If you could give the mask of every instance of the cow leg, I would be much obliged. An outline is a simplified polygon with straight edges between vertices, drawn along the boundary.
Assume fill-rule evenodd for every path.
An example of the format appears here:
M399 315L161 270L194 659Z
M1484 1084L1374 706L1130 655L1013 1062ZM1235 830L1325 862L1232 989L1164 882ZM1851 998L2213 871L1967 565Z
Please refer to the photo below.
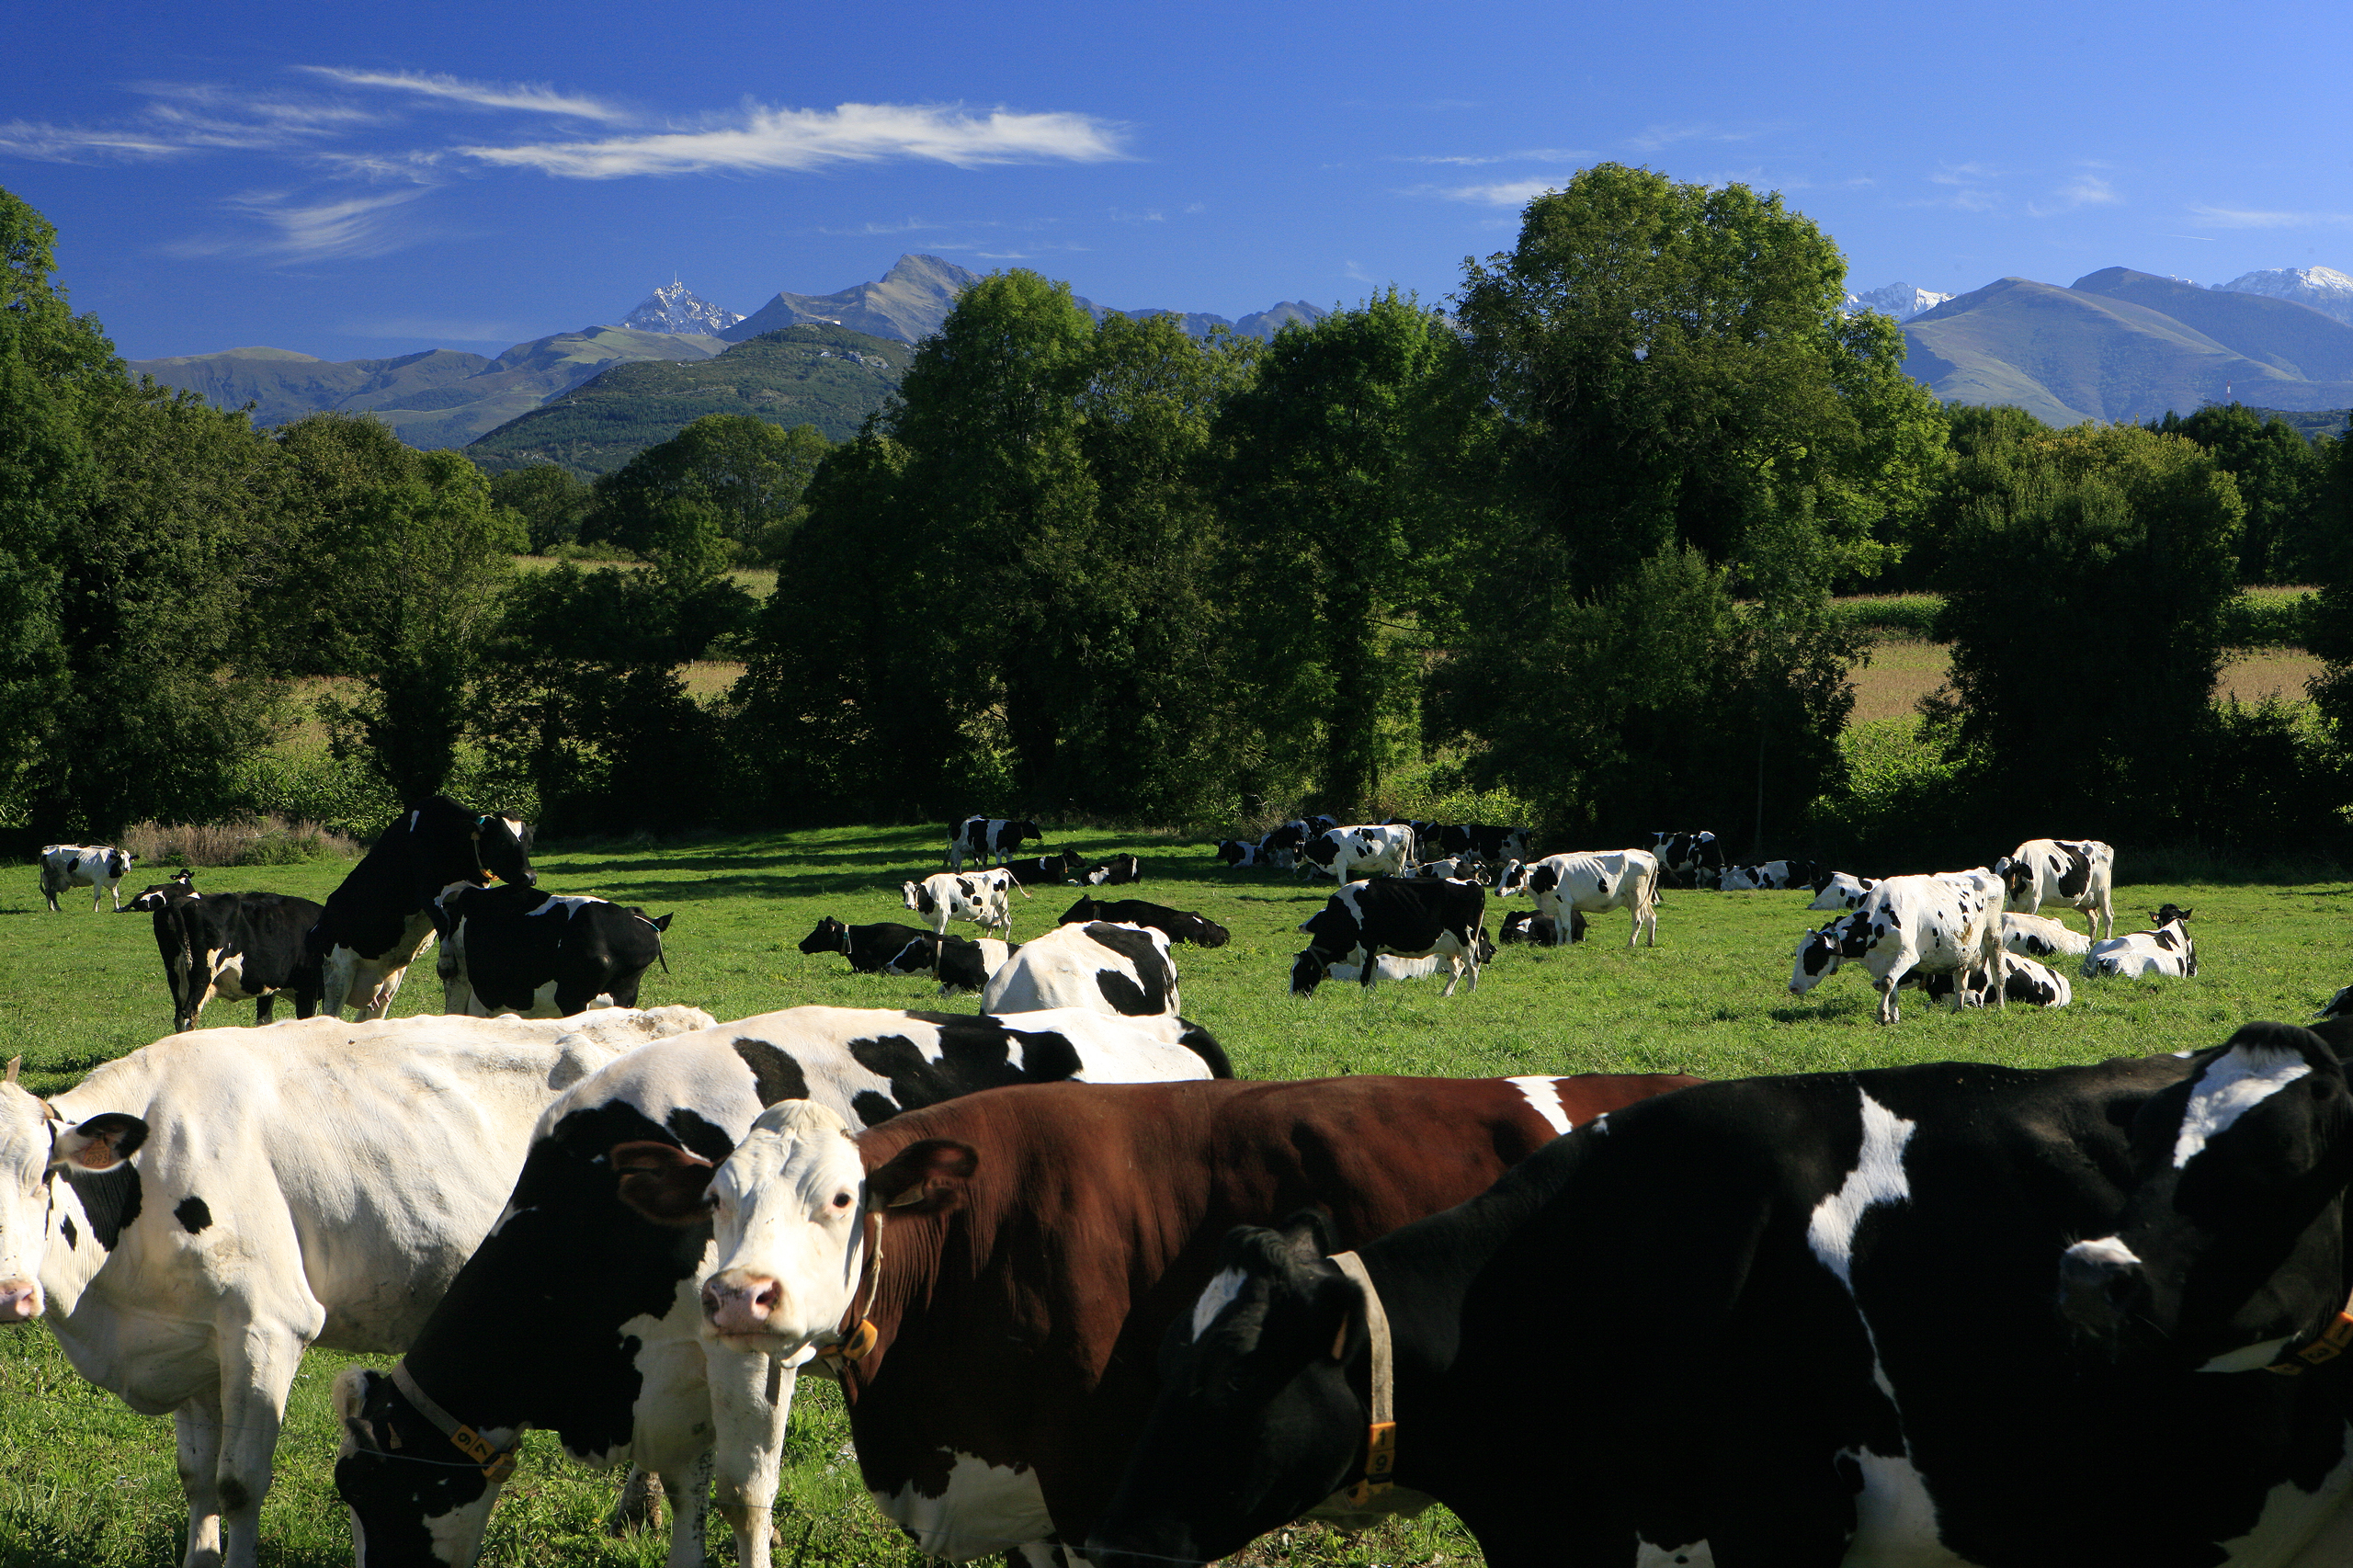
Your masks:
M774 1527L771 1521L788 1416L798 1372L765 1352L743 1352L717 1343L704 1342L705 1368L712 1415L716 1506L733 1533L738 1568L768 1568Z
M221 1525L217 1471L222 1427L219 1409L208 1402L191 1402L176 1409L176 1468L188 1506L187 1547L182 1568L215 1568L221 1560Z
M666 1568L703 1568L705 1562L704 1537L710 1501L712 1456L709 1449L684 1465L662 1468L658 1477L670 1504L672 1517ZM764 1528L758 1562L744 1562L740 1568L767 1568L764 1516L760 1521Z
M1893 970L1877 983L1881 996L1877 1017L1881 1024L1892 1024L1900 1020L1900 1010L1896 999L1897 990L1911 966L1907 965Z
M283 1329L264 1323L224 1323L220 1337L222 1350L221 1419L223 1427L216 1472L223 1540L222 1568L256 1568L259 1513L271 1482L274 1450L282 1422L287 1395L301 1362L303 1341Z
M275 992L262 994L256 1000L257 1027L270 1024L273 1020L275 998Z

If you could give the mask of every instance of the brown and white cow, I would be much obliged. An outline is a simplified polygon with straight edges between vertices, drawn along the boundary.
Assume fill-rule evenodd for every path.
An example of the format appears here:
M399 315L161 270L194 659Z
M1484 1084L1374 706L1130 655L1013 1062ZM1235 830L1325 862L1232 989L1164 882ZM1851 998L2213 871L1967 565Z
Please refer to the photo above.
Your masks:
M1610 1110L1696 1081L1655 1074L1459 1080L1361 1076L1307 1082L1040 1085L987 1092L893 1119L855 1139L803 1105L768 1111L717 1170L669 1144L624 1144L612 1157L626 1176L621 1196L652 1218L715 1225L721 1256L704 1295L707 1336L789 1359L841 1342L847 1317L857 1356L838 1362L864 1478L883 1509L927 1554L959 1562L1006 1551L1026 1564L1063 1561L1108 1500L1155 1393L1157 1352L1165 1329L1216 1289L1218 1247L1230 1227L1318 1207L1350 1246L1467 1199L1553 1137Z

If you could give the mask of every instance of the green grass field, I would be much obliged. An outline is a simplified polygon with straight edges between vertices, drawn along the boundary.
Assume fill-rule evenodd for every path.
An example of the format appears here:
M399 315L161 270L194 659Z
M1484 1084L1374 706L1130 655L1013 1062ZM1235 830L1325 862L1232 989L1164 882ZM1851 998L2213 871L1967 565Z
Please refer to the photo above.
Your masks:
M2041 1066L2209 1046L2249 1018L2303 1019L2347 981L2348 881L2290 883L2208 866L2188 881L2141 881L2130 852L2120 857L2120 931L2168 898L2194 909L2201 973L2185 982L2077 981L2071 1009L1950 1016L1912 997L1898 1026L1876 1026L1866 978L1842 972L1802 1000L1785 993L1797 936L1819 921L1802 892L1666 894L1657 949L1626 949L1624 919L1605 916L1586 947L1505 950L1476 992L1441 999L1439 983L1327 986L1304 1004L1286 994L1294 929L1324 894L1287 876L1225 872L1198 842L1074 831L1050 835L1049 847L1142 855L1147 881L1120 892L1202 912L1233 930L1232 944L1218 950L1177 949L1185 1012L1220 1035L1243 1077L1293 1078L1356 1072L1480 1075L1597 1071L1681 1071L1719 1078L1962 1059ZM668 973L649 975L642 1003L693 1003L725 1019L801 1004L977 1010L974 997L939 1005L923 980L850 976L839 956L804 957L796 947L822 915L855 923L903 918L898 882L939 868L939 829L847 829L702 841L552 846L537 857L544 886L674 912ZM0 1563L79 1568L176 1563L184 1527L168 1420L140 1417L75 1376L43 1327L0 1334ZM169 1028L169 1004L147 918L90 914L86 891L51 916L26 865L0 891L11 960L0 975L0 1055L23 1054L26 1085L51 1093ZM834 1390L804 1381L779 1521L779 1568L854 1563L911 1568L918 1561L863 1499ZM659 1564L663 1534L608 1540L599 1528L618 1479L561 1462L548 1436L535 1435L494 1520L483 1561L496 1564ZM331 1479L335 1434L325 1394L347 1358L316 1352L298 1381L263 1528L266 1564L348 1564L351 1546ZM1354 1540L1313 1529L1261 1543L1248 1562L1358 1565L1477 1561L1467 1537L1436 1516ZM200 889L259 888L324 898L348 864L324 861L291 867L199 870ZM1037 936L1079 892L1045 889L1016 906L1016 938ZM438 1010L441 994L426 965L399 997L395 1016ZM250 1023L251 1008L215 1004L208 1024Z

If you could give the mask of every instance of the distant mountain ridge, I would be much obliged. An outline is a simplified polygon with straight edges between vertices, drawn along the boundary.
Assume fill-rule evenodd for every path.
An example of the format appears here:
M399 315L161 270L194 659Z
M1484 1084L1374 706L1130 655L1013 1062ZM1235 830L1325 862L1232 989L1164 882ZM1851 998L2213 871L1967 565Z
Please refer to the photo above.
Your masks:
M719 335L744 319L739 312L726 310L700 298L675 278L671 284L660 286L619 324L631 330L676 334Z
M1847 293L1841 312L1848 315L1870 309L1890 315L1899 322L1905 321L1955 297L1915 287L1906 282L1898 281L1860 294Z
M2315 267L2263 270L2247 273L2228 283L2213 285L2214 290L2263 295L2309 306L2339 321L2353 324L2353 277L2332 267Z

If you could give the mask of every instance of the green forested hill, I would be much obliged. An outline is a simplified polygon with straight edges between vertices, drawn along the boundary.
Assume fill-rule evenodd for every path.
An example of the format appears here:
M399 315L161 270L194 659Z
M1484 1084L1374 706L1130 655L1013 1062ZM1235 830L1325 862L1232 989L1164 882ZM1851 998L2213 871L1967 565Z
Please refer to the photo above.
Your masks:
M466 450L490 472L550 461L588 479L617 470L641 450L672 437L696 419L712 414L749 415L787 427L810 423L831 440L846 440L896 390L914 351L910 345L829 325L801 324L761 335L705 361L622 364L479 437Z

